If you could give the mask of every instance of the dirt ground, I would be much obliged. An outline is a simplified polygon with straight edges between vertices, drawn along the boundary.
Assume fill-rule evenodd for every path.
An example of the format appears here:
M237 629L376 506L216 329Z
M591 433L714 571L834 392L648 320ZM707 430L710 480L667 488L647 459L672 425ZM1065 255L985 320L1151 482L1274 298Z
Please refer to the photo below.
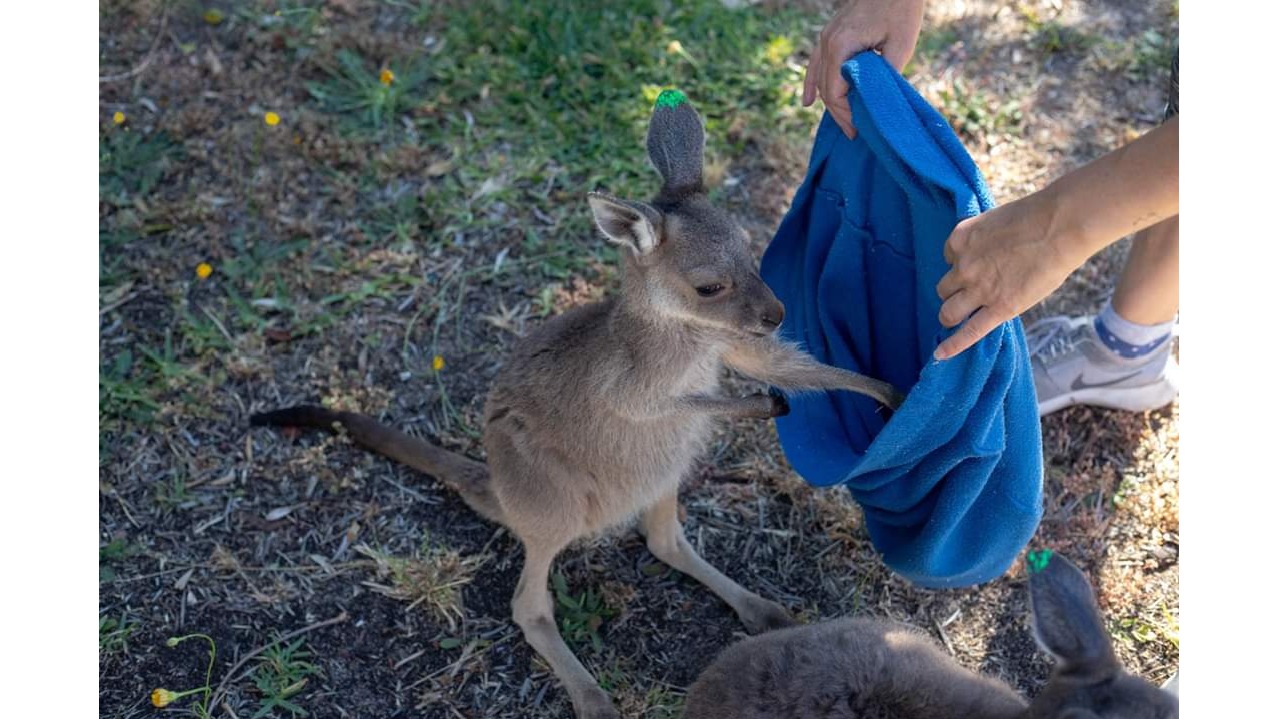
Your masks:
M596 16L564 2L179 2L103 0L100 20L100 715L119 718L195 712L200 693L155 710L150 692L205 686L209 646L199 637L166 647L167 638L202 633L216 644L210 713L227 717L568 717L568 700L508 617L521 551L507 533L475 516L433 480L356 449L343 438L248 429L249 413L303 401L358 409L477 457L483 393L513 338L542 317L611 291L615 257L591 231L582 194L593 186L646 193L656 188L641 151L646 86L678 83L707 114L715 198L740 216L762 251L801 178L816 114L797 108L803 64L829 9L824 4L610 3ZM1004 2L933 1L908 78L953 121L1000 202L1013 199L1155 126L1161 118L1177 24L1176 2ZM869 542L857 507L841 490L812 490L786 465L770 423L727 424L683 493L689 538L712 564L810 621L859 613L896 618L926 629L962 663L1035 693L1050 668L1029 634L1021 571L972 590L918 590L886 571ZM1034 543L1067 554L1093 578L1121 659L1130 670L1161 683L1178 667L1178 406L1142 415L1075 407L1044 419L1045 517ZM684 688L742 629L729 609L701 587L657 563L632 531L575 546L558 560L561 630L628 717L678 716ZM1032 315L1090 313L1105 300L1127 247L1122 242L1094 259ZM757 64L766 70L725 73L715 63Z

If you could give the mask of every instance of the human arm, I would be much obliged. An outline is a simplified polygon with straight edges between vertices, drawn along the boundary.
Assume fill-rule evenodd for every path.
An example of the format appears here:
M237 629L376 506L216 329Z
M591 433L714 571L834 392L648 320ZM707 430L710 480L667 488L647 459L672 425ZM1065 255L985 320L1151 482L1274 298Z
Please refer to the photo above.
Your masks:
M959 223L946 242L944 253L951 268L935 288L943 303L938 319L944 327L963 326L935 350L936 360L949 359L973 345L1000 324L1029 309L1059 287L1069 275L1095 253L1126 236L1178 214L1178 118L1174 118L1146 135L1057 179L1042 190Z

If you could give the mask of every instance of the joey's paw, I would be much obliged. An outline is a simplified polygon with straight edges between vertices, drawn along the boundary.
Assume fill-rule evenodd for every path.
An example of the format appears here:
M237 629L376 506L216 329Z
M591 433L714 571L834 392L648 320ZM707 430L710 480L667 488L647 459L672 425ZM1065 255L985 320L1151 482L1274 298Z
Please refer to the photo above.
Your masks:
M786 396L779 390L770 387L768 394L772 401L772 408L770 417L781 417L790 414L790 407Z
M890 387L887 393L884 403L888 410L893 411L897 411L905 400L905 396L895 388Z

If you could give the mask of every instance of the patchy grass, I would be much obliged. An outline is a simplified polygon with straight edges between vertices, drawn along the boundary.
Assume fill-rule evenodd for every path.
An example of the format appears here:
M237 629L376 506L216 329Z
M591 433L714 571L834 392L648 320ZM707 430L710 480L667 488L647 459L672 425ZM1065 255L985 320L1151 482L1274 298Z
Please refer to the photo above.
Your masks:
M307 89L325 111L345 116L353 126L365 132L375 132L383 129L423 101L418 94L427 75L426 69L420 61L408 60L387 63L379 68L351 50L339 50L336 57L336 66L326 68L327 81L308 83Z
M588 234L588 219L579 200L586 190L602 188L623 196L647 196L655 190L653 173L642 150L647 118L656 95L665 87L682 87L706 117L711 165L728 153L740 153L747 138L780 128L804 131L817 117L787 101L803 78L792 58L795 46L804 38L804 15L791 11L767 15L731 11L714 2L697 2L674 6L648 1L597 9L571 1L471 3L464 9L440 5L423 23L445 28L432 47L432 96L424 109L423 136L448 148L456 166L434 191L426 209L433 225L445 237L493 220L492 208L520 197L533 202L563 234ZM594 259L607 266L609 258L591 249Z
M313 655L305 648L304 639L300 638L287 645L277 642L266 649L258 659L252 677L254 684L261 696L258 710L252 715L253 719L280 715L279 710L287 712L289 716L309 716L308 712L295 700L304 691L311 677L322 674L320 669L309 661Z
M176 161L178 149L164 131L147 132L134 130L127 126L107 127L99 137L99 181L100 201L121 207L148 196Z
M100 614L99 623L99 648L100 656L124 652L128 651L128 640L138 627L137 623L129 621L127 617L117 619Z
M562 634L567 642L579 648L589 644L598 652L604 648L599 631L604 622L615 613L605 602L604 595L589 586L585 591L575 595L570 592L564 575L556 572L552 577L552 587L554 592L556 612Z
M1060 12L1052 18L1044 19L1035 7L1020 3L1016 8L1024 21L1030 36L1029 44L1043 55L1048 56L1060 53L1069 54L1077 54L1085 52L1099 41L1098 37L1081 28L1061 22L1059 18Z
M925 27L918 38L914 55L903 70L902 75L909 78L917 74L921 67L933 62L942 52L960 41L961 36L957 29L951 26Z
M1166 72L1172 61L1176 48L1175 40L1162 33L1157 29L1148 29L1128 46L1127 61L1127 72L1130 78L1140 81L1153 77L1158 73Z
M131 350L126 349L115 355L109 367L101 368L99 386L100 427L110 422L125 421L142 424L148 423L160 406L152 391L157 380L144 371L134 372L134 357Z
M1016 99L998 99L981 90L970 87L966 82L956 81L952 86L939 92L942 105L940 109L949 120L957 133L971 141L982 142L992 135L1004 135L1015 131L1022 123L1022 111Z
M568 701L509 620L521 549L432 480L358 451L344 438L247 430L248 413L301 400L373 413L412 433L479 457L484 393L512 341L543 319L612 290L618 257L592 228L584 194L593 188L643 198L658 186L642 146L651 99L665 86L683 89L708 120L708 172L715 200L738 215L762 250L802 176L819 110L799 107L804 63L828 11L817 4L761 3L735 11L714 0L588 4L557 0L459 2L258 0L221 5L222 21L210 24L200 3L167 4L130 0L100 6L100 74L126 73L156 51L145 72L100 86L100 717L135 717L155 686L200 687L208 657L192 646L165 648L165 639L199 626L220 645L214 675L288 630L348 611L352 621L325 625L231 676L215 710L248 718L269 704L272 715L348 716L515 717L563 715ZM952 119L1002 202L1032 189L1158 121L1178 19L1169 2L1069 3L1034 29L1008 5L983 1L932 5L908 77ZM912 588L883 568L848 497L806 486L782 459L770 424L738 421L723 430L684 491L688 538L719 569L811 620L863 613L895 617L945 637L958 660L1036 691L1049 668L1026 631L1024 586L1014 576L962 593ZM1047 505L1037 544L1065 552L1093 577L1124 664L1155 681L1170 676L1179 659L1177 410L1137 416L1075 408L1044 420ZM567 551L556 563L554 593L562 628L629 717L676 716L684 688L742 629L730 610L704 589L650 557L640 538L625 533ZM1093 312L1115 278L1122 246L1091 261L1040 311Z
M438 619L447 623L451 632L465 616L462 588L472 581L475 573L483 563L483 558L474 556L463 557L457 551L441 549L424 542L420 551L415 557L403 558L390 556L367 547L360 547L358 551L375 560L379 579L390 579L390 586L366 581L365 585L386 596L408 603L408 610L420 606Z

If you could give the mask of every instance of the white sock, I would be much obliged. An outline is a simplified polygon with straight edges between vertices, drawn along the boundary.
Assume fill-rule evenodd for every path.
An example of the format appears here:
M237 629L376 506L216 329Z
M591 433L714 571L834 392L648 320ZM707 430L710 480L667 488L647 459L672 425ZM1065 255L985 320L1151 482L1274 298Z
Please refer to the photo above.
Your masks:
M1112 304L1109 300L1102 312L1097 315L1094 326L1099 336L1108 349L1120 357L1130 359L1144 356L1158 349L1171 335L1175 320L1149 325L1133 323L1121 317L1114 309Z

